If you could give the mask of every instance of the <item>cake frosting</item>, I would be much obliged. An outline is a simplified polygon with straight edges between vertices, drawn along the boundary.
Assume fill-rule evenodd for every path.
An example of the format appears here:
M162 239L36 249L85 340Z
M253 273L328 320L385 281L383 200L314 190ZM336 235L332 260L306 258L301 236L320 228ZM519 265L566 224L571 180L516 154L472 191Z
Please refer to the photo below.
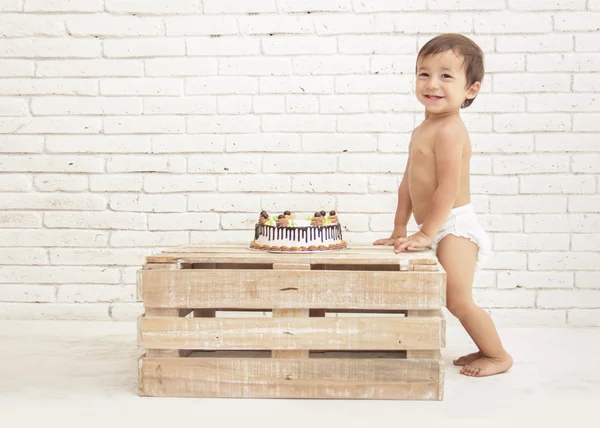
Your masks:
M290 211L286 211L282 214L275 216L270 216L267 212L262 211L255 227L255 235L250 247L256 249L279 251L326 251L346 248L347 244L342 237L342 229L335 211L330 211L328 217L325 211L316 212L313 216L303 219L297 219Z

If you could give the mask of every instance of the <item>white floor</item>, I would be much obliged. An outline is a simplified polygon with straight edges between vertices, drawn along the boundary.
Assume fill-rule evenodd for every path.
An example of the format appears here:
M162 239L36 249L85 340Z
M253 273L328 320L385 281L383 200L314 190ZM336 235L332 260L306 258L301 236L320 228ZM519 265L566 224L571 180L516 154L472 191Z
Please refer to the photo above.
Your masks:
M460 375L457 368L452 366L452 358L471 351L473 347L463 330L449 326L444 359L446 366L445 400L441 402L393 401L293 400L143 398L137 396L137 357L143 352L136 348L136 329L133 323L76 322L62 321L0 321L0 428L41 427L184 427L225 427L234 426L328 428L401 426L411 422L414 427L553 427L600 427L600 329L518 328L499 330L506 347L517 362L509 373L488 378L471 378Z

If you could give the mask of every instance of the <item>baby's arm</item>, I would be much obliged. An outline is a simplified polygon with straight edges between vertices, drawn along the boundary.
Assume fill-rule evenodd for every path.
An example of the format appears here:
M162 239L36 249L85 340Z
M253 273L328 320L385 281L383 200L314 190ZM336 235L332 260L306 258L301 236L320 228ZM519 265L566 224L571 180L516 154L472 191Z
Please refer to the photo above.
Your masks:
M412 212L412 204L408 187L408 173L410 165L410 156L409 156L403 178L398 190L398 199L397 208L394 221L394 230L392 234L392 238L406 237L406 228Z
M410 164L411 160L410 155L410 146L412 141L409 145L409 155L401 183L398 190L398 199L396 212L394 220L394 229L391 236L392 237L380 239L374 242L374 245L392 245L396 242L397 238L403 238L407 236L406 229L409 220L412 213L412 200L411 202L408 186L408 177Z
M464 142L464 129L457 124L448 124L439 130L436 135L434 141L434 145L437 180L438 184L437 188L433 195L428 214L420 231L429 238L433 240L450 212L459 193L460 187L460 182L461 164Z

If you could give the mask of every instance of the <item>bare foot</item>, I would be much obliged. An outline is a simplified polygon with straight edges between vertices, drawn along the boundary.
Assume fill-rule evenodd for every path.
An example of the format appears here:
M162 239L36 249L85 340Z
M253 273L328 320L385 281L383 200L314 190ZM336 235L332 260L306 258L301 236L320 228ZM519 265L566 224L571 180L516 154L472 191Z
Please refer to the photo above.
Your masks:
M473 362L482 357L483 357L483 355L479 350L478 352L472 353L461 357L453 361L454 365L459 366L464 366L469 364Z
M498 358L482 357L471 363L463 367L460 371L461 374L474 377L482 377L489 376L505 372L512 367L513 361L512 357L508 354Z

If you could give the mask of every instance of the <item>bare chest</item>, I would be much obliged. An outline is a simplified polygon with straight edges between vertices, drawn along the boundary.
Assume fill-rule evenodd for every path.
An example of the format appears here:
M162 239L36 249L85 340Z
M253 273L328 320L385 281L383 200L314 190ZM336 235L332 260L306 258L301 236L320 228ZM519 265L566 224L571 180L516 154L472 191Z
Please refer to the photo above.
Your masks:
M413 134L411 139L409 153L411 160L411 166L417 166L421 168L426 165L435 163L434 140L434 130L426 128L422 129L418 128Z

